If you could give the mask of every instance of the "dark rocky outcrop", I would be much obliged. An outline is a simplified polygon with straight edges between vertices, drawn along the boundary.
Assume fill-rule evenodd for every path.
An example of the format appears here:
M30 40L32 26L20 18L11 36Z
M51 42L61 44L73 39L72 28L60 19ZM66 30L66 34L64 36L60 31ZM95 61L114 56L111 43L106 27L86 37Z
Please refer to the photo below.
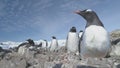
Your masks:
M110 38L113 45L116 45L119 41L120 43L120 29L119 29L112 31L110 34Z
M112 46L110 55L113 56L120 56L120 43L119 45L120 41L120 29L119 29L112 31L110 34L111 44Z

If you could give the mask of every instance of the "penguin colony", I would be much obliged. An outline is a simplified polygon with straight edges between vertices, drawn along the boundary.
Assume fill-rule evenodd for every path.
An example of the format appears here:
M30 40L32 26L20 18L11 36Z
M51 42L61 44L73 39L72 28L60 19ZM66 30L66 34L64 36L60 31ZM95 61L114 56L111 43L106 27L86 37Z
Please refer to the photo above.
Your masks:
M75 53L79 52L79 53L82 57L89 58L89 57L96 58L102 58L106 56L109 51L110 47L111 47L108 33L104 27L103 23L100 20L97 15L94 11L90 9L87 9L82 11L80 10L75 11L75 13L83 17L87 22L85 28L86 29L82 31L81 29L79 33L78 34L75 27L72 27L68 33L66 41L66 46L65 44L68 53ZM52 38L51 43L49 47L49 51L56 52L58 49L58 42L55 36L52 36ZM46 40L44 40L44 42L39 44L39 47L45 47L46 51L48 48L48 44ZM19 49L19 52L23 54L24 54L25 49L22 48L24 48L22 44ZM32 40L31 42L30 38L29 40L26 40L32 45L34 44Z

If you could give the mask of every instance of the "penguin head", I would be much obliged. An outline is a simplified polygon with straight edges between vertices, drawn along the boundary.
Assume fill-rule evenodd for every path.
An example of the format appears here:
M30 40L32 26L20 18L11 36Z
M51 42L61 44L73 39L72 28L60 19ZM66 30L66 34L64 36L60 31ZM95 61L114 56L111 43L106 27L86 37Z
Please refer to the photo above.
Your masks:
M52 39L56 39L56 37L54 36L52 36Z
M73 26L70 30L70 32L76 32L76 27Z
M27 39L26 41L30 42L34 40L31 39Z
M48 40L43 40L46 41Z
M95 12L93 10L89 9L84 9L86 10L81 10L83 11L79 10L75 11L75 13L80 15L88 22L92 22L97 16Z
M83 32L83 30L80 30L79 33Z

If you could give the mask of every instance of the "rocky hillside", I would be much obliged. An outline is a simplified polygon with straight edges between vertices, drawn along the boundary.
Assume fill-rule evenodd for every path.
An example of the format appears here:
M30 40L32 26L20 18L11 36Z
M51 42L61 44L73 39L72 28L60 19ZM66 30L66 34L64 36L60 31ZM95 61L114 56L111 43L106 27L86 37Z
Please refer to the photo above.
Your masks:
M96 59L92 58L87 60L88 59L82 59L81 61L81 56L80 58L79 54L69 53L66 52L65 47L65 46L60 47L57 51L52 51L54 52L49 51L48 47L47 49L45 48L33 46L31 48L30 44L25 44L25 46L21 46L18 48L14 48L7 50L0 48L0 68L120 68L120 30L115 30L110 33L112 46L110 51L106 57L101 59Z

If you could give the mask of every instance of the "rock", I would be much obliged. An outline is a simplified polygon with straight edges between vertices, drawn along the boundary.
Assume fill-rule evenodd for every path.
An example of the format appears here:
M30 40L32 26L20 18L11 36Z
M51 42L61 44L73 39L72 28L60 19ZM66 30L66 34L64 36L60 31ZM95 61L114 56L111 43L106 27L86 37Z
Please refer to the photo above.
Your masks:
M0 60L4 58L6 54L11 53L11 51L9 50L2 49L2 47L0 47Z
M68 64L68 63L64 64L63 64L61 68L74 68L74 65L71 63Z
M120 29L116 29L118 30L115 30L110 33L111 39L115 39L120 38Z
M35 51L31 51L28 49L27 49L24 55L26 58L34 58L35 56Z
M40 60L38 59L32 58L28 60L27 63L27 68L44 68L44 62L40 62Z
M76 68L97 68L97 67L93 67L93 66L78 65ZM99 67L98 67L99 68Z
M120 68L120 63L115 62L113 68Z
M115 30L110 33L110 37L112 44L118 44L116 43L120 42L120 29L116 29L118 30Z
M52 68L61 68L62 67L62 63L57 63L59 64L54 64L56 65Z
M63 53L67 52L67 48L66 50L65 46L60 46L62 47L59 47L58 53L62 53L65 52Z
M118 42L117 45L120 46L120 42Z
M119 29L112 31L110 34L111 43L112 45L110 53L110 56L120 56L120 52L119 54L120 50L120 29Z
M45 62L44 64L44 68L53 68L55 64L52 62Z
M18 51L18 47L12 47L14 48L10 48L8 49L12 52L17 52Z
M3 50L2 46L1 48L0 46L0 52L4 51Z
M120 56L120 45L115 45L113 46L112 47L112 51L110 52L110 56Z
M9 60L4 59L0 61L0 68L26 68L26 60L24 58L18 57L13 57Z
M118 45L116 44L120 43L120 38L117 39L112 41L111 44L114 45Z

